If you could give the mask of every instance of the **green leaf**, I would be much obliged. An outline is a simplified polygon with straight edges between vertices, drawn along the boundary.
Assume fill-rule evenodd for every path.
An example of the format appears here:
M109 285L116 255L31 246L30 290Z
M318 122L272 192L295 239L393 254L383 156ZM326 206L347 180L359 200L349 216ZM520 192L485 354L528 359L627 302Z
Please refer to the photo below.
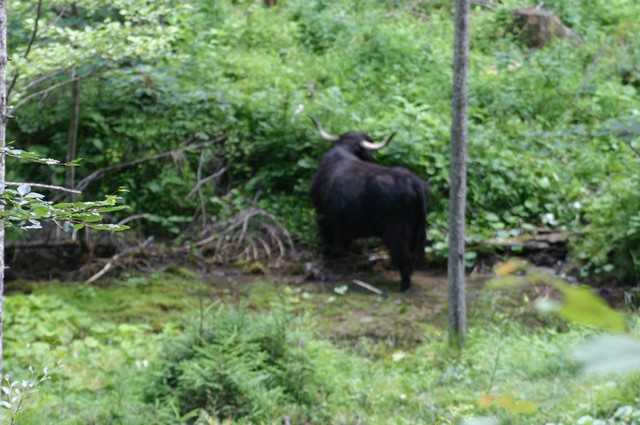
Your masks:
M85 222L94 222L101 221L102 217L101 216L97 214L85 213L82 213L78 214L74 214L74 218Z
M558 280L554 285L562 294L566 300L557 312L560 316L566 320L583 325L591 325L599 328L618 332L624 330L625 326L624 315L614 310L607 305L604 300L596 295L591 288L584 286L571 286Z
M123 205L120 206L106 207L96 209L97 212L101 213L105 213L119 211L127 208L127 206Z
M31 187L28 185L21 185L19 186L18 186L17 190L20 195L23 196L27 195L31 190Z
M477 252L473 251L466 251L464 255L465 260L473 260L477 258Z
M45 197L42 194L34 192L29 192L24 196L25 198L34 199L42 199Z
M41 229L42 227L41 223L40 222L36 220L31 219L27 221L29 221L30 225L25 226L21 226L21 229L28 230Z
M87 224L87 226L93 229L99 230L116 231L121 231L129 229L130 227L125 225L107 224Z
M79 203L58 203L53 205L54 208L58 209L71 208L79 205Z
M40 218L44 218L50 214L51 210L49 205L35 205L32 210L35 215Z

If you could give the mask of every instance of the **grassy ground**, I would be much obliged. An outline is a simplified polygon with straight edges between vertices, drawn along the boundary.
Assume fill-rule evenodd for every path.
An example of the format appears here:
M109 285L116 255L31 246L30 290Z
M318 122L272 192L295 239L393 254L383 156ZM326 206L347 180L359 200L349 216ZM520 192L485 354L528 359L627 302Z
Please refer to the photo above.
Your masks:
M143 398L150 379L149 373L167 343L182 333L187 319L209 314L211 304L242 304L252 311L265 313L286 306L293 327L302 330L299 339L306 345L325 387L330 387L323 405L323 419L291 413L293 420L304 417L315 423L360 424L417 423L455 423L460 417L491 416L505 424L578 423L589 423L586 415L610 419L621 405L640 411L640 374L590 379L581 375L569 355L570 348L595 331L568 325L550 317L540 317L528 304L533 295L522 292L489 292L482 289L482 280L468 282L470 326L467 346L463 352L454 352L447 346L445 321L446 283L442 277L419 275L413 289L407 294L399 294L387 275L371 281L389 292L386 298L340 284L279 284L261 277L220 277L203 279L179 271L142 277L123 278L96 286L56 282L21 282L12 284L14 291L6 300L5 369L17 380L27 377L29 365L38 373L46 366L53 370L52 379L42 384L26 403L22 424L120 424L177 423L187 420L171 406ZM283 423L286 412L268 418L273 423ZM482 395L507 396L484 408L491 400ZM637 334L640 327L635 317L630 328Z

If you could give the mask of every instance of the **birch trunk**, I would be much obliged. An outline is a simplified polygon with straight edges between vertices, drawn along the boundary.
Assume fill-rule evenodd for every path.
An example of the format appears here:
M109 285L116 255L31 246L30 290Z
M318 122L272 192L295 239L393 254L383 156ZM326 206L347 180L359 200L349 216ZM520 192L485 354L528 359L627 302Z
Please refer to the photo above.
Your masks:
M6 95L6 79L7 57L7 23L6 0L0 0L0 148L6 147L6 122L8 118L7 114ZM3 381L2 367L3 365L3 329L4 285L4 273L5 269L4 248L5 236L4 223L0 221L0 387ZM5 155L0 153L0 196L3 195L5 187Z
M466 196L466 157L468 81L469 20L470 0L456 0L456 6L452 107L451 148L449 227L448 268L448 314L449 336L450 342L454 345L460 346L464 345L466 338L466 302L465 279L465 218Z

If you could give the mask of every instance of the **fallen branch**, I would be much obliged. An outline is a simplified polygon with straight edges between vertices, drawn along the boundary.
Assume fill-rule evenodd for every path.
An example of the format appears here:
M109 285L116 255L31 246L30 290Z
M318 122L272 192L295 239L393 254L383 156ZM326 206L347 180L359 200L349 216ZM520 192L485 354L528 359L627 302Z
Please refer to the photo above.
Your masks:
M353 283L361 287L366 289L379 295L386 296L385 292L365 282L361 281L357 279L353 279L352 282Z
M120 257L120 255L115 255L99 272L95 274L84 283L89 284L90 284L94 282L108 272L112 267L114 262L117 261Z
M149 236L140 246L127 249L122 252L117 254L113 256L101 270L95 274L85 281L86 284L90 284L94 282L107 273L120 258L134 251L139 250L146 248L149 244L154 238Z
M271 214L255 207L251 207L231 217L226 223L217 223L204 232L211 234L204 239L194 242L196 246L203 250L212 252L212 258L214 262L228 263L230 261L241 259L248 261L255 261L266 258L276 267L280 267L283 259L288 255L295 254L295 244L288 230Z

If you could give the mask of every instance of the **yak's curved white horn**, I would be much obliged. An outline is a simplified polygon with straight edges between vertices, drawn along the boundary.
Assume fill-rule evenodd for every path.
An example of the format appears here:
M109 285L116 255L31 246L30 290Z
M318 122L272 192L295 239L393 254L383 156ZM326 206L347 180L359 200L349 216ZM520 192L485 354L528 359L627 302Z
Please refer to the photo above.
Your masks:
M373 143L365 141L363 141L359 144L365 149L374 151L377 150L384 148L391 140L395 135L395 133L393 133L384 140L381 142L377 143Z
M329 133L325 131L321 125L318 120L316 120L314 116L309 115L309 118L313 121L317 128L319 133L322 138L328 141L335 142L341 139L340 138L340 137Z

